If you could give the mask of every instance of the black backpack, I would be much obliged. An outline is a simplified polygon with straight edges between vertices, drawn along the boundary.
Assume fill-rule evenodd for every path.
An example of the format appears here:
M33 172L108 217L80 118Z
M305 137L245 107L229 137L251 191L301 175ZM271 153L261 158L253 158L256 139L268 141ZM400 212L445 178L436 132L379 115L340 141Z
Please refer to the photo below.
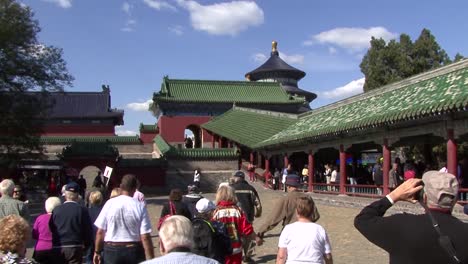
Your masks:
M192 222L194 237L194 242L193 253L210 258L214 259L223 264L225 256L232 254L232 250L231 241L223 224L219 223L222 227L223 230L219 230L213 226L212 222L199 218L194 218Z

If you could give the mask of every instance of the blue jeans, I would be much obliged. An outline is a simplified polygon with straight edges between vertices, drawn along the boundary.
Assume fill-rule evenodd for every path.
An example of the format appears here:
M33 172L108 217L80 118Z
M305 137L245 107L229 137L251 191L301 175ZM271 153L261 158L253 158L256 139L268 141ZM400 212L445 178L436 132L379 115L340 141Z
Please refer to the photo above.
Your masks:
M136 264L145 261L145 253L142 245L140 244L134 244L130 246L118 246L104 245L103 256L104 264L131 264L135 263Z

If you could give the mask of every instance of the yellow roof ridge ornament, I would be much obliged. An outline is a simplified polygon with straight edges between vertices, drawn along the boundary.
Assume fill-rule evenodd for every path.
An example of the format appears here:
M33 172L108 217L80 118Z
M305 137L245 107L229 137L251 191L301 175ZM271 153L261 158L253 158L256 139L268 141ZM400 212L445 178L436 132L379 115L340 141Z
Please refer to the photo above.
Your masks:
M272 41L272 52L277 52L277 41Z

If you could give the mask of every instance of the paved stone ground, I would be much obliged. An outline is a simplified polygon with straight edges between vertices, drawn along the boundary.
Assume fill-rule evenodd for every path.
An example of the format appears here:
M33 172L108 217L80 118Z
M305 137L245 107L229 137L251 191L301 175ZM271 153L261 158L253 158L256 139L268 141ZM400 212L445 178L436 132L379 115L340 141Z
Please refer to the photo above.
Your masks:
M357 208L345 208L342 203L341 206L331 205L325 200L332 201L324 195L313 195L317 197L317 205L322 218L317 222L327 230L332 246L332 252L334 259L334 263L340 264L341 263L388 263L388 254L372 244L359 234L353 226L353 217L361 211ZM255 263L274 263L276 259L277 245L281 229L280 225L267 234L265 238L265 243L261 246L256 248L254 257ZM258 183L253 183L262 199L263 210L263 214L261 218L257 218L254 223L254 228L260 224L262 220L268 217L268 212L274 207L275 201L280 196L285 194L281 192L269 190L264 188ZM148 208L154 224L160 215L161 205L168 198L164 197L156 197L154 198L148 198ZM214 193L203 194L207 199L214 199ZM156 231L153 235L155 247L157 247L157 234Z
M354 218L360 211L363 207L373 201L373 199L365 198L319 194L312 194L319 210L321 217L317 223L321 225L326 229L331 241L333 258L335 264L348 263L372 263L377 264L384 263L388 263L388 254L368 241L354 228L353 223ZM274 263L276 258L277 245L282 226L278 226L265 236L265 243L261 246L256 248L254 259L256 263ZM262 201L263 209L263 213L262 217L256 219L254 223L254 228L258 226L264 219L268 217L268 213L275 205L275 200L285 193L271 190L265 188L259 183L252 184L258 191ZM152 197L147 195L148 210L152 221L153 227L155 227L159 218L162 205L167 200L167 196L162 196ZM388 211L389 214L401 212L418 213L423 213L422 209L418 205L414 205L407 203L399 203ZM453 214L467 222L468 222L468 217L462 213L462 207L457 205ZM157 230L152 233L156 256L159 255ZM214 200L215 193L207 193L202 195L209 199ZM28 250L28 256L32 256L32 242Z

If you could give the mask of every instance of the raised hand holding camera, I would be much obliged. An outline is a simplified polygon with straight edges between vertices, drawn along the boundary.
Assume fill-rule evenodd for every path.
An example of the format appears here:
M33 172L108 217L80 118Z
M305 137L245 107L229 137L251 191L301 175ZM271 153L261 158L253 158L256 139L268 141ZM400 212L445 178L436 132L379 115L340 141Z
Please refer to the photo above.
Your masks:
M416 195L419 191L423 189L423 184L421 179L420 179L413 178L406 181L400 185L394 190L389 194L390 197L395 203L399 201L407 201L413 203L419 202L418 201L418 197L416 197Z

